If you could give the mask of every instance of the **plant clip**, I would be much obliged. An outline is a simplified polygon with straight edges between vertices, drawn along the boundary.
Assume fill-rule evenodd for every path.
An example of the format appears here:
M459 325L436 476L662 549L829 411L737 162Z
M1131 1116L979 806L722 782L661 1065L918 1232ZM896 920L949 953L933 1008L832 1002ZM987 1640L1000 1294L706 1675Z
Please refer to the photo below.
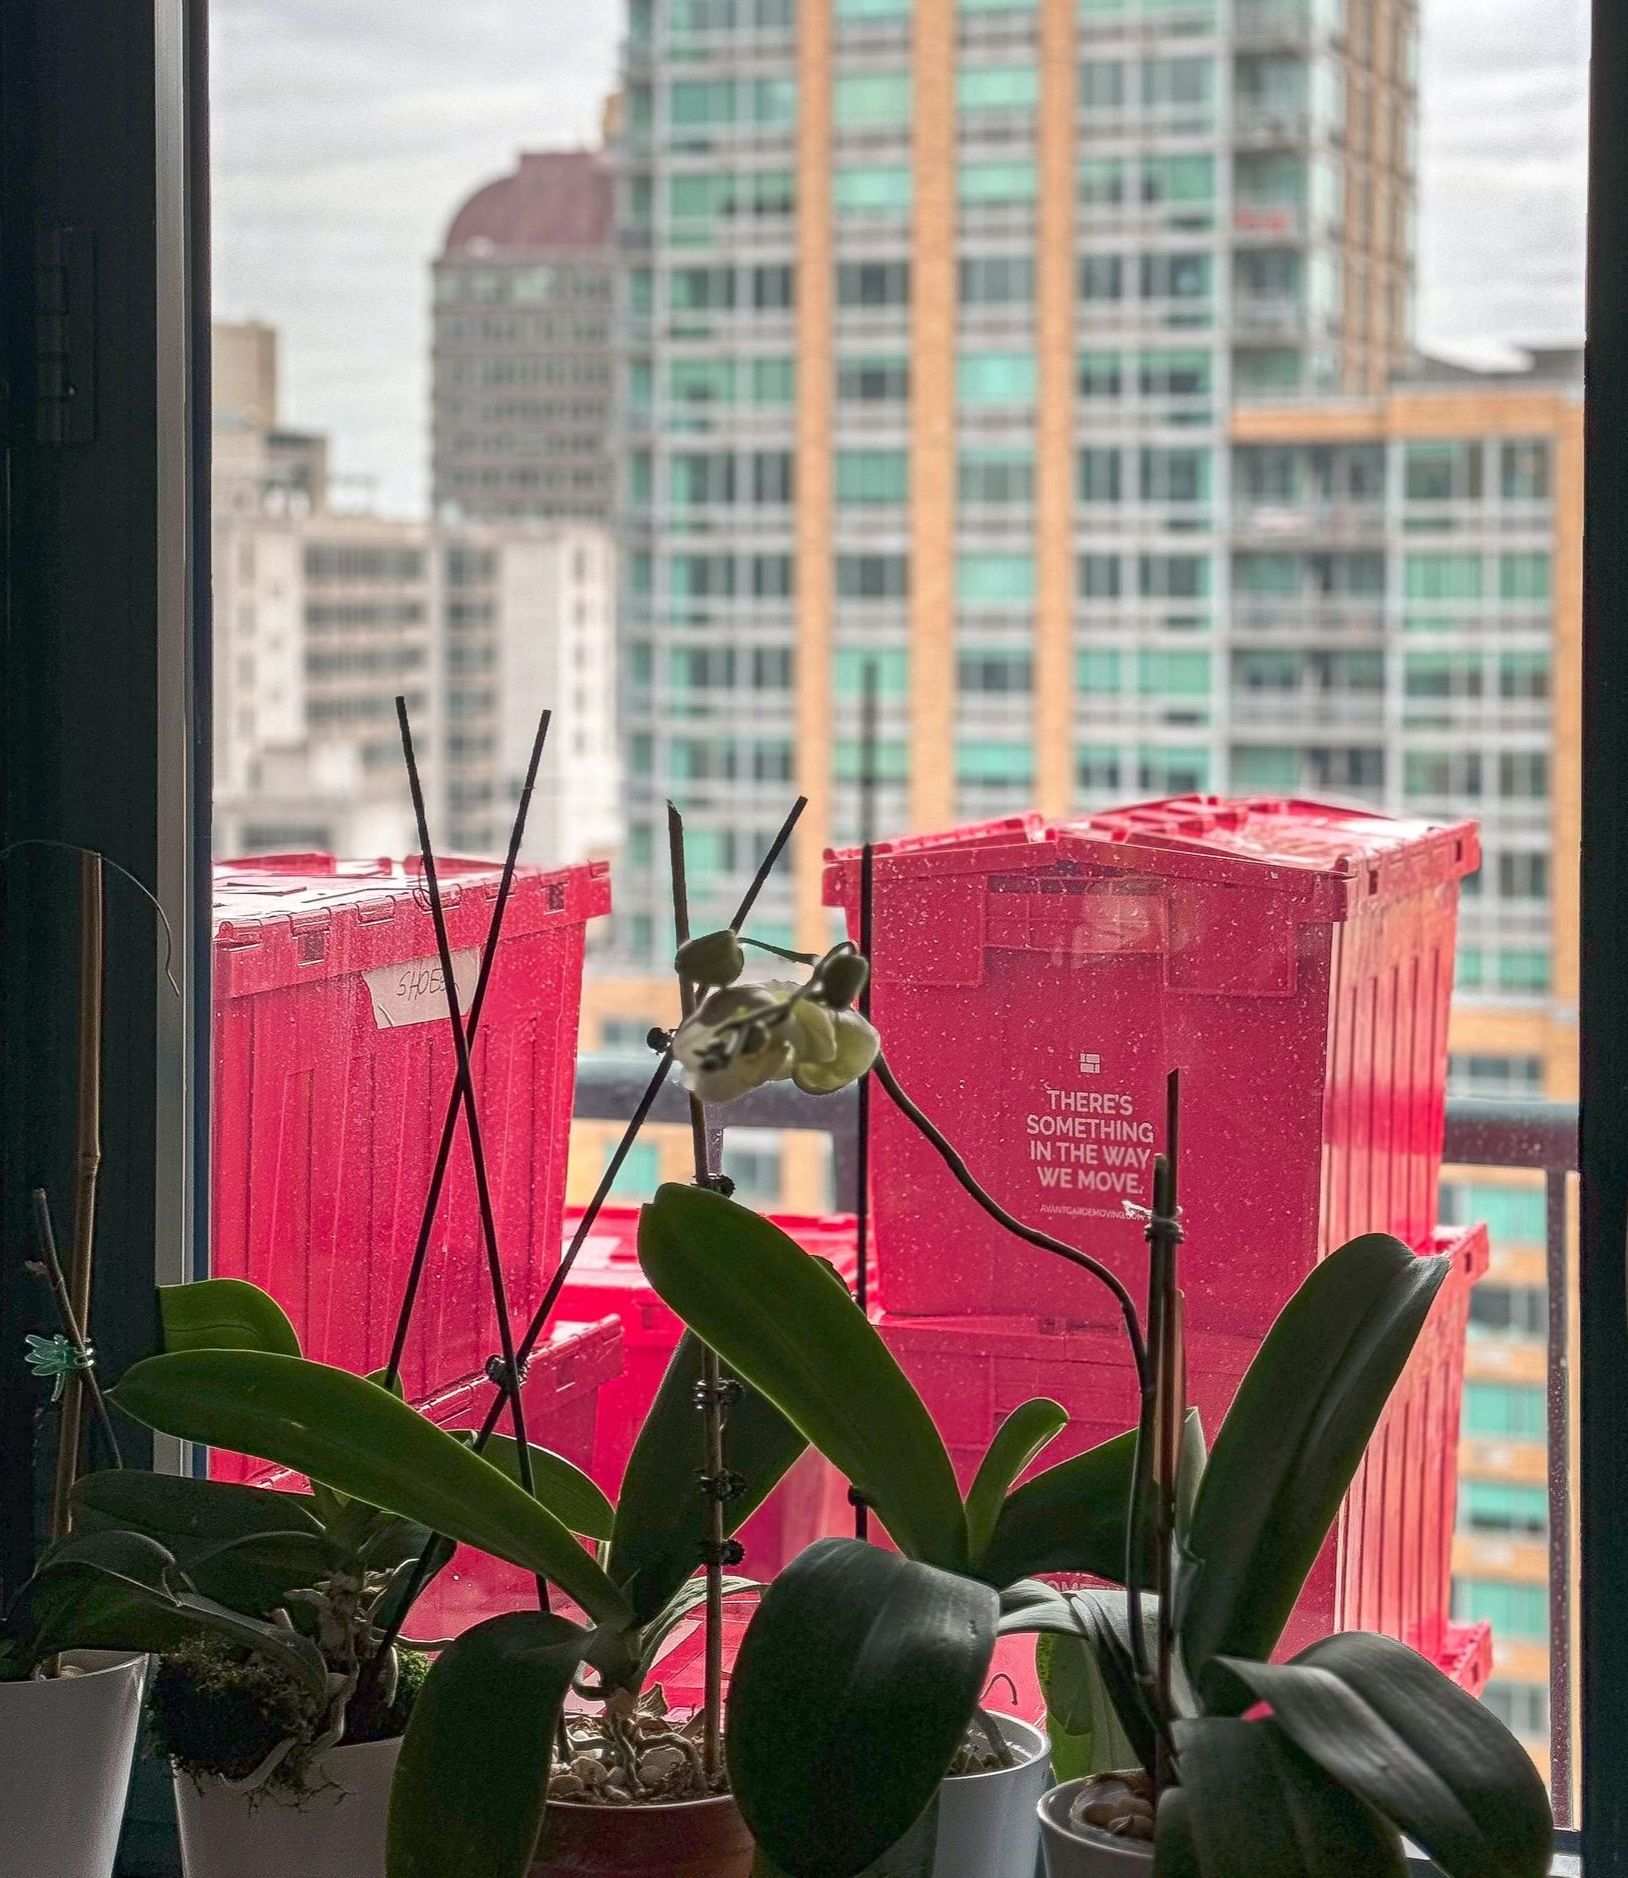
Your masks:
M745 1559L745 1549L738 1540L730 1539L719 1542L703 1541L699 1549L701 1563L705 1566L726 1569L740 1565Z
M699 1472L696 1479L705 1498L725 1504L739 1497L746 1489L746 1481L743 1475L736 1470L725 1468L716 1473Z
M872 1509L874 1504L870 1497L859 1487L855 1485L850 1485L847 1494L849 1504L855 1508Z
M484 1367L484 1373L488 1381L497 1387L506 1390L511 1389L511 1373L508 1363L501 1355L494 1355L488 1359ZM521 1363L520 1368L520 1381L523 1385L529 1371L530 1363Z
M722 1173L709 1174L704 1180L697 1179L696 1184L727 1199L733 1197L737 1185L729 1175Z
M89 1343L80 1348L59 1331L49 1338L32 1333L26 1336L26 1361L30 1370L37 1378L53 1378L52 1403L60 1399L70 1376L91 1371L95 1366L94 1348Z
M672 1047L674 1033L659 1026L653 1026L647 1034L645 1041L648 1047L657 1055L666 1055Z
M744 1386L739 1379L732 1376L720 1376L715 1383L700 1379L694 1385L693 1397L696 1408L704 1411L715 1406L727 1411L738 1406L744 1398Z

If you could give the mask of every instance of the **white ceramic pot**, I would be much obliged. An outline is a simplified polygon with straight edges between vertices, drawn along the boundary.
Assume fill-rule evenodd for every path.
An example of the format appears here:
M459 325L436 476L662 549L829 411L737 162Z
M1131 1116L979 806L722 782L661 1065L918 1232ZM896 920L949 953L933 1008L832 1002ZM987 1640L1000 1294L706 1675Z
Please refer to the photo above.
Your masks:
M1037 1810L1044 1851L1047 1878L1148 1878L1153 1862L1153 1846L1144 1842L1129 1842L1087 1829L1089 1836L1084 1836L1069 1824L1069 1812L1085 1782L1076 1779L1054 1788L1040 1799Z
M940 1788L939 1819L932 1878L1034 1878L1039 1828L1035 1806L1050 1782L1050 1742L1038 1728L1014 1718L1001 1715L993 1717L1017 1759L1017 1766L947 1779Z
M296 1802L281 1795L239 1793L217 1778L199 1782L177 1770L174 1783L185 1878L385 1878L388 1810L391 1785L401 1745L399 1738L332 1749L317 1762L313 1777L316 1789Z
M0 1684L0 1867L28 1878L112 1878L147 1673L147 1657L97 1651L66 1652L63 1663L85 1672L78 1675Z

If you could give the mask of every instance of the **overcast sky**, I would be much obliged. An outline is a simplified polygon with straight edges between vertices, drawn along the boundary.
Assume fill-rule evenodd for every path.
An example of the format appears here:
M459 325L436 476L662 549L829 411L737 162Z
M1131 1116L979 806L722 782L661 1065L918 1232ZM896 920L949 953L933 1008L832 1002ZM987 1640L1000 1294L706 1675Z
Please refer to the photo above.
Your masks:
M592 143L614 71L623 0L213 0L215 291L220 316L264 318L282 328L286 420L333 434L339 474L365 479L384 506L409 513L424 500L428 263L456 206L473 187L510 168L516 150ZM1512 342L1570 342L1581 335L1586 0L1424 0L1419 324L1422 340L1464 356L1493 358Z

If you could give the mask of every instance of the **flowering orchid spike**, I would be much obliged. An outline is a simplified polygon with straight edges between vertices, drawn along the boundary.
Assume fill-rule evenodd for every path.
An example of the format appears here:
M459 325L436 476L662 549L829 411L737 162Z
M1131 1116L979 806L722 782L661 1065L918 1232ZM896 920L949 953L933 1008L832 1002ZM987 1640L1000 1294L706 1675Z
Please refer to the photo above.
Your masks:
M94 1367L94 1350L88 1343L81 1351L64 1333L59 1332L50 1337L28 1334L25 1339L27 1347L26 1360L32 1373L39 1378L52 1378L54 1384L51 1397L53 1403L61 1398L68 1378L76 1373L88 1371Z
M873 1065L880 1047L877 1031L851 1006L869 969L861 955L845 944L820 960L806 984L787 981L732 985L712 992L674 1034L672 1048L690 1091L707 1103L727 1103L771 1081L790 1079L807 1094L831 1094L860 1079Z

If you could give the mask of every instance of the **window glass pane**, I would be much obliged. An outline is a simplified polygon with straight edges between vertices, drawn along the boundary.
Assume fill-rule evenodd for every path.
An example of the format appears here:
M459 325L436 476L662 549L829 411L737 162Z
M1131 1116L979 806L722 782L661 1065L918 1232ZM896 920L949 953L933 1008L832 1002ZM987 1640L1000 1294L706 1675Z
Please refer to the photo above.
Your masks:
M839 127L907 123L911 112L912 80L909 71L841 74L836 78L833 93L834 119Z
M908 455L902 450L841 450L837 453L836 490L839 503L870 504L904 502L908 489Z
M1036 360L1031 352L1017 353L962 353L957 364L957 397L961 403L969 405L1007 404L1033 404L1036 387Z
M908 166L850 166L838 166L834 174L833 189L834 206L841 213L907 214L910 210L913 190L913 173Z
M1018 553L962 553L956 558L956 599L963 605L1017 605L1033 602L1035 588L1035 569L1033 555Z
M1033 202L1036 196L1037 174L1034 162L978 160L963 159L959 164L957 174L958 199L964 206L988 206L1015 205Z
M1032 109L1038 103L1038 77L1034 66L978 66L958 71L956 92L958 109L965 112Z

